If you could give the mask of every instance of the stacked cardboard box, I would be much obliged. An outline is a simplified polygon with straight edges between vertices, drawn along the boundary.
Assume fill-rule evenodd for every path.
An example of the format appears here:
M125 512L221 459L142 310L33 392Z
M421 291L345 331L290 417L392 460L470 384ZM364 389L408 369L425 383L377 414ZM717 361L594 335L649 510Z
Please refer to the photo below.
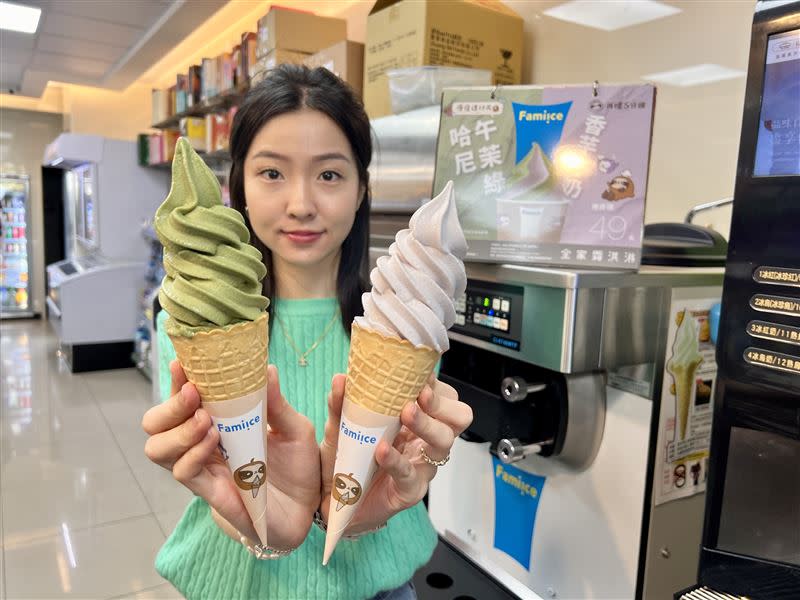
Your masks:
M283 63L301 64L313 53L346 39L347 33L347 22L343 19L319 16L312 13L281 7L273 6L266 15L259 20L256 47L256 55L261 73Z
M343 40L308 57L303 63L310 67L325 67L334 73L349 84L359 96L362 96L364 64L364 44L347 40Z
M455 0L444 2L433 0L377 0L367 19L366 52L364 62L364 104L371 119L392 113L386 72L391 69L416 66L435 65L487 69L493 72L495 85L521 84L521 59L523 47L523 19L498 0Z

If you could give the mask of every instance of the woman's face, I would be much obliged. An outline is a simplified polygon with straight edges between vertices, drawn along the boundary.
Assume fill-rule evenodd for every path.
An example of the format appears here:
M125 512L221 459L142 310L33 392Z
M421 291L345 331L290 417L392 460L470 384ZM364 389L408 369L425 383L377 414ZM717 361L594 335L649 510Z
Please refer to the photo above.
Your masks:
M326 264L335 259L353 224L355 215L363 195L355 160L347 138L332 119L319 111L304 109L271 118L253 138L244 163L244 190L250 223L257 237L272 251L275 264L282 262L297 266L310 267Z

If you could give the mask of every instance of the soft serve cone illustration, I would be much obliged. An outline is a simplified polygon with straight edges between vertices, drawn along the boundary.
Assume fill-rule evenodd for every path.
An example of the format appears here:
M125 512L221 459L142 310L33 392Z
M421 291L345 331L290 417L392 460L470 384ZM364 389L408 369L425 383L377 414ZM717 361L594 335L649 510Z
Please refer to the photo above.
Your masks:
M225 456L240 494L262 543L266 545L266 489L260 490L266 481L266 370L268 346L267 299L261 295L261 280L267 275L260 252L249 244L249 232L240 213L222 204L219 185L214 175L185 139L181 137L177 144L172 166L171 191L156 213L155 229L164 247L165 275L159 295L160 303L170 316L165 325L187 377L197 388L204 408L220 433Z
M511 172L507 189L497 200L499 238L515 241L548 242L558 242L569 201L560 193L553 165L538 143L534 143L526 156Z
M391 444L400 428L399 416L405 404L414 402L431 374L439 358L450 347L446 331L455 321L454 301L465 291L466 278L463 260L468 248L457 215L452 182L448 182L442 192L415 212L410 221L410 228L400 231L386 256L379 258L371 274L372 291L363 295L364 316L355 318L352 328L350 353L334 474L323 564L327 564L335 547L368 490L377 466L374 457L377 444L384 438Z
M530 150L525 157L512 171L506 192L502 197L507 200L519 200L537 196L547 198L555 187L556 183L553 164L538 143L533 143Z
M699 351L699 334L694 318L686 310L684 316L677 330L673 347L673 354L667 365L667 369L674 379L676 402L676 441L685 440L689 411L695 379L695 374L703 359Z

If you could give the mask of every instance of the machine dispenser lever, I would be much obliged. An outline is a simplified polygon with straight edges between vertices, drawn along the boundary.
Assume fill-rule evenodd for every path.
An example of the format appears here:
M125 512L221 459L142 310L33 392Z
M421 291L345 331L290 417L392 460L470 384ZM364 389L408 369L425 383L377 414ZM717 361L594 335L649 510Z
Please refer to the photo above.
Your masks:
M505 377L501 383L501 396L508 402L518 402L526 399L529 394L540 392L546 389L547 385L542 383L532 384L528 384L522 377Z
M540 454L546 445L552 444L554 440L548 440L538 443L528 444L524 444L518 439L514 438L510 439L504 438L499 441L497 447L497 454L501 461L506 464L510 464L521 460L527 456L534 454Z

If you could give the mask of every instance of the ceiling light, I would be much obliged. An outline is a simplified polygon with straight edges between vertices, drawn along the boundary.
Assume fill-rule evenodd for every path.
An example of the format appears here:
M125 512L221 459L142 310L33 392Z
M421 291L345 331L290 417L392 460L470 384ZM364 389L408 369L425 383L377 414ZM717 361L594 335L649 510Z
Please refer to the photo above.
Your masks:
M714 64L701 64L679 69L645 75L642 78L648 81L669 85L684 87L706 84L714 82L742 77L746 75L745 71L733 69Z
M22 5L2 1L0 4L0 29L2 29L32 34L36 32L41 14L41 8Z
M658 19L681 12L679 8L654 0L608 0L601 2L594 0L573 0L546 10L542 13L551 17L585 26L607 31L612 31Z

